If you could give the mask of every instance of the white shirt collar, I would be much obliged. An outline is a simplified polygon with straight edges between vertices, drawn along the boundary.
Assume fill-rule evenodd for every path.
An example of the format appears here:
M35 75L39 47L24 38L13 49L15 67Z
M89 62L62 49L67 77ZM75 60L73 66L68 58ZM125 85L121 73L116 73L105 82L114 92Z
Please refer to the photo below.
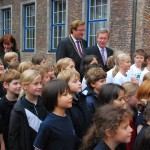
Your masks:
M79 41L75 39L71 33L72 40L73 38L74 43L76 43L76 41Z

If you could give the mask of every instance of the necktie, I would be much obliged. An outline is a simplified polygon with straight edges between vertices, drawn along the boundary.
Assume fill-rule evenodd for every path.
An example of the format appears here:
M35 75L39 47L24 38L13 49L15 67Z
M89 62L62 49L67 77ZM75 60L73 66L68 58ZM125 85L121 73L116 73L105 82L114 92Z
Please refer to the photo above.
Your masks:
M106 61L104 52L104 48L102 48L102 57L104 65L106 64Z
M77 43L77 47L78 53L80 56L81 58L82 56L82 51L80 45L80 41L76 41Z

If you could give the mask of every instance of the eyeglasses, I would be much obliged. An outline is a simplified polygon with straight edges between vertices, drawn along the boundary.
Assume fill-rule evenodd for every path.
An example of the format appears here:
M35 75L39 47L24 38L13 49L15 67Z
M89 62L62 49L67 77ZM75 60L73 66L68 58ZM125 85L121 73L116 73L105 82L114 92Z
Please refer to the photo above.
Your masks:
M81 32L85 32L87 30L81 29L79 30L75 30Z

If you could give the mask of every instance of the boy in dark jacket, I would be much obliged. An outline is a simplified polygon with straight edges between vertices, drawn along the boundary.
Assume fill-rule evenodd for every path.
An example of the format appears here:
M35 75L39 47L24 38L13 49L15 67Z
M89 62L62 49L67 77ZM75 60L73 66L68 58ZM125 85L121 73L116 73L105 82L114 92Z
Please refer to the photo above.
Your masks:
M1 76L1 80L3 84L4 90L5 88L7 92L5 96L1 98L0 103L0 115L2 116L3 124L3 135L6 148L7 150L8 148L8 135L9 127L10 115L13 108L13 107L17 101L18 95L20 91L21 86L20 85L20 73L18 71L14 70L9 70L9 69L5 71Z

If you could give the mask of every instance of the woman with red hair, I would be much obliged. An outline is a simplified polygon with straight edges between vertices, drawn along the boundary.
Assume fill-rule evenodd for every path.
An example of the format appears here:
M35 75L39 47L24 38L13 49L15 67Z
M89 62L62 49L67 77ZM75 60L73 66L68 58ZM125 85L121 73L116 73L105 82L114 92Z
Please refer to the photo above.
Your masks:
M20 56L20 52L17 48L16 40L15 39L12 35L8 34L4 35L0 40L0 58L3 62L5 68L9 65L4 61L4 57L5 53L9 52L13 51L11 52L16 52L18 55L18 60L20 61L21 60Z

